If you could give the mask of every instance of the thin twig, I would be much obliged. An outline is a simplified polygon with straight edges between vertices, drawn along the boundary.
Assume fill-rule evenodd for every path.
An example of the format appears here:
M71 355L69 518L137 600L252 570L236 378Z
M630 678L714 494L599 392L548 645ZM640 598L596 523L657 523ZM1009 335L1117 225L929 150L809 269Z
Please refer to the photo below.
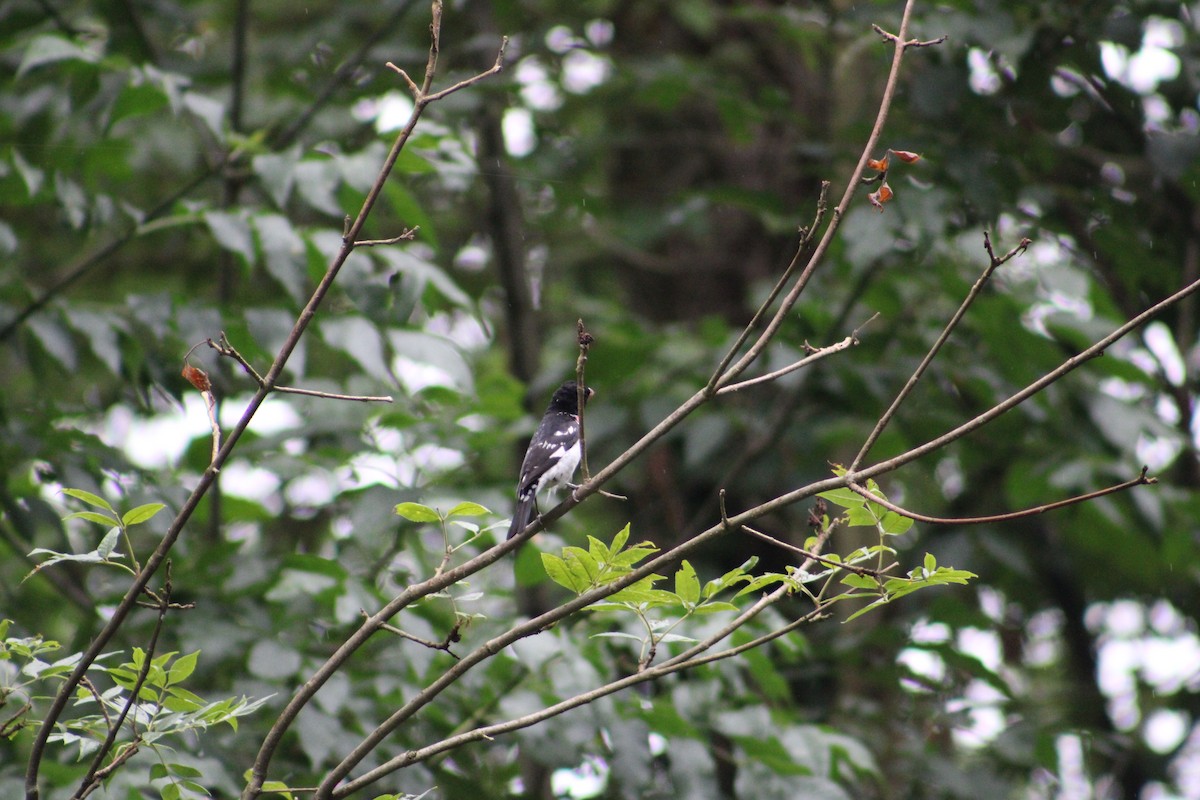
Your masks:
M782 586L759 600L731 623L685 652L657 666L646 669L525 716L483 727L448 738L423 748L408 751L329 792L327 797L336 798L347 797L395 771L475 741L490 740L499 735L528 727L622 690L684 670L726 659L766 644L800 627L825 617L824 608L819 608L779 628L743 644L712 654L702 654L765 609L787 596L787 588Z
M809 246L820 227L827 209L827 199L830 182L822 180L813 223L799 228L800 237L795 254L785 270L723 358L713 372L708 384L710 390L714 388L727 368L750 336L759 325L800 264L800 258Z
M441 1L435 0L432 7L431 42L425 76L421 87L415 87L416 99L408 121L399 133L355 220L347 231L342 247L309 305L301 314L289 342L293 348L341 266L352 251L363 226L398 158L426 107L432 102L454 91L467 87L500 70L507 39L502 40L495 64L489 70L435 95L428 93L435 74L440 43ZM411 587L363 623L303 685L280 714L263 740L242 795L243 800L252 800L260 794L269 764L284 735L301 710L344 661L411 600L419 595L417 587ZM516 537L462 564L418 585L430 592L443 588L497 560L523 543L523 537ZM552 514L543 516L533 522L532 531L540 530L546 521L556 518ZM277 361L268 377L276 379L284 364ZM261 389L254 397L260 405L267 393ZM415 86L403 71L395 69Z
M1111 494L1123 491L1136 486L1157 484L1158 479L1147 475L1148 467L1143 466L1139 476L1121 483L1099 490L1058 501L1014 512L986 516L951 518L934 517L907 510L879 496L857 483L852 482L847 484L848 488L875 503L904 517L923 523L945 525L970 525L1006 522L1037 515L1061 508L1086 502Z
M475 666L505 647L545 629L581 609L607 597L658 570L665 569L685 555L738 526L822 492L847 486L895 469L964 436L1007 411L1092 358L1166 308L1200 289L1199 280L1150 308L1005 401L941 437L888 460L803 486L720 522L641 565L611 583L583 593L556 608L518 624L479 646L414 696L362 740L323 780L316 799L345 796L361 786L409 763L406 756L388 762L357 779L338 786L351 770L379 745L382 740ZM384 621L413 600L441 588L499 558L522 543L517 536L432 580L410 587L371 619ZM373 631L362 627L320 669L288 705L295 708L292 716L354 650L361 646ZM589 494L632 455L629 450L582 487L576 494ZM668 428L704 401L705 394L701 390L654 429ZM581 501L571 496L532 525L551 523ZM650 676L671 661L635 676L639 678ZM505 731L488 728L489 734ZM529 724L548 717L539 716Z
M293 387L276 385L270 389L275 392L317 397L327 399L358 402L395 402L391 396L378 396L350 395ZM231 344L224 331L217 342L210 338L205 342L220 355L231 358L243 367L246 372L261 388L265 387L265 380Z
M392 396L349 395L287 386L275 386L273 392L316 397L320 398L344 401L361 402L372 402L391 403L395 401Z
M914 389L928 367L932 362L975 300L981 292L996 269L1010 259L1027 248L1030 243L1029 239L1024 239L1003 257L995 257L989 237L985 230L984 237L985 248L989 256L989 263L968 293L941 333L890 405L880 418L849 466L849 470L853 471L860 464L897 412L900 406Z
M73 798L80 800L92 791L101 779L100 772L102 763L111 751L123 723L135 703L139 702L139 695L151 669L157 646L169 606L169 600L172 589L169 564L167 576L161 595L157 619L145 652L143 663L116 721L109 724L106 739L98 749L87 772Z
M345 262L354 250L353 244L377 201L401 151L408 141L430 98L426 97L424 102L417 102L408 122L399 133L344 242L299 315L271 366L214 460L202 475L147 561L134 579L124 596L61 685L44 717L31 747L25 778L26 800L38 800L40 767L50 735L81 679L121 626L137 603L144 589L166 559L192 515L213 484L222 465L228 459L260 407L275 387L280 375L330 289ZM243 795L246 799L256 797L260 792L267 762L278 743L283 730L277 727L267 736ZM440 3L435 3L435 18L440 19ZM435 64L436 36L430 62ZM426 75L426 86L432 82L433 73Z
M741 529L755 537L781 548L788 550L816 562L835 569L843 569L851 573L877 578L882 577L885 572L893 568L894 564L883 569L873 569L861 567L841 561L831 559L820 554L786 542L746 525L740 525Z
M354 247L368 247L392 245L404 241L410 241L414 239L416 234L419 230L420 226L415 226L409 229L396 236L388 239L370 240L360 240L354 243Z
M948 39L948 35L943 35L931 40L922 40L912 39L902 42L905 48L909 47L918 48L934 46L943 43ZM902 40L896 35L886 31L876 24L872 24L873 30L882 37L882 41L899 44Z
M580 457L580 470L581 480L586 482L590 476L587 459L585 424L585 410L588 391L586 387L585 370L591 345L595 343L595 337L585 329L583 319L577 319L577 342L579 349L576 365L576 378Z
M778 370L735 383L723 386L716 392L718 396L738 391L775 380L836 353L857 345L859 341L856 336L851 335L839 342L823 348L813 348L810 355Z
M421 645L430 649L446 652L458 661L459 657L450 650L450 645L461 640L461 633L462 621L457 620L443 642L436 642L418 637L390 624L381 624L380 629ZM370 617L365 610L359 610L365 620Z
M892 62L874 125L840 201L834 209L833 217L804 268L759 337L743 356L709 382L705 390L710 395L723 385L727 385L756 360L775 336L797 301L832 243L854 195L859 190L859 182L882 134L898 87L900 68L906 48L901 42L906 35L914 2L908 0L903 9L899 34L893 54ZM799 251L794 260L799 260Z

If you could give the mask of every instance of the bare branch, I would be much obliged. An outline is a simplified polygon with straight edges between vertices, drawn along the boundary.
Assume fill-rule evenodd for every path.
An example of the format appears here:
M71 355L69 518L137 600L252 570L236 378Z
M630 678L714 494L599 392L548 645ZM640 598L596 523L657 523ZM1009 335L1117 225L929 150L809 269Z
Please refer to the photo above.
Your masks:
M1029 239L1024 239L1005 256L998 258L994 255L989 237L985 231L984 238L985 246L989 255L990 262L968 293L937 339L891 404L880 418L848 468L852 471L860 464L897 412L900 406L912 391L970 307L981 292L995 270L1029 245Z
M860 343L855 335L851 335L839 342L823 348L811 348L811 355L773 372L721 387L716 393L718 396L738 391L775 380L836 353L847 349Z
M392 245L405 241L410 241L414 239L416 234L419 230L420 226L415 226L409 229L396 236L388 239L370 240L361 240L353 243L355 247L368 247Z
M445 652L458 660L458 656L450 650L450 645L461 640L462 620L457 620L443 642L436 642L418 637L390 624L381 624L380 629L388 632L431 649ZM369 616L365 610L359 610L364 619L369 619Z
M894 564L884 569L873 569L860 567L838 560L834 560L816 553L783 541L751 527L743 524L740 528L755 537L781 548L787 550L824 565L836 569L842 569L853 573L877 578L882 576L885 572L893 568Z
M904 48L920 48L938 45L945 42L948 38L948 35L943 35L931 40L923 40L911 39L903 42ZM891 43L900 44L902 39L896 35L886 31L876 24L871 24L874 31L881 36L882 40L886 43Z
M317 397L327 399L360 402L395 402L391 396L376 396L350 395L277 385L271 387L270 391L275 392ZM220 355L234 359L258 384L261 389L266 386L265 380L231 344L223 331L218 342L211 339L206 340L208 345ZM360 242L352 244L356 246L364 244Z
M336 788L327 788L328 779L318 790L316 800L347 797L385 776L395 771L474 741L489 740L498 735L528 727L627 688L683 670L729 658L765 644L824 616L823 608L819 608L788 624L746 643L712 654L702 654L770 606L787 596L787 587L782 586L762 598L719 631L675 657L655 667L651 667L522 717L469 731L426 747L409 751Z
M1030 517L1061 508L1086 502L1111 494L1123 491L1136 486L1157 484L1158 479L1147 475L1148 468L1144 465L1138 477L1106 488L1070 498L1014 512L976 517L945 518L929 516L907 510L879 496L857 483L846 484L848 488L875 503L904 517L929 524L950 525L971 525L1004 522Z
M803 270L756 341L739 360L709 382L706 391L710 395L718 388L729 383L754 362L774 337L799 298L835 237L846 212L880 138L898 87L900 68L906 48L901 43L906 35L914 1L906 0L891 66L874 125L840 201L835 208L833 217ZM801 253L797 251L794 263L800 258Z

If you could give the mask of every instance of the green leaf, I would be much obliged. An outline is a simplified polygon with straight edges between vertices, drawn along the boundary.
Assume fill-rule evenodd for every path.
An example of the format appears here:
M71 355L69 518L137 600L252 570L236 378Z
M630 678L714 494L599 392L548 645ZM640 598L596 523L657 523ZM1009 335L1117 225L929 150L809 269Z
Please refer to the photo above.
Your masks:
M542 565L547 575L556 583L577 594L587 589L587 584L580 582L568 567L566 561L558 556L548 553L541 553Z
M410 502L404 502L395 506L394 512L398 515L413 522L438 522L442 519L438 513L433 509L427 506Z
M261 185L267 189L277 207L282 208L286 205L294 184L295 176L295 168L300 159L300 151L298 146L282 153L256 155L251 162L251 167Z
M855 588L871 590L876 590L880 587L877 580L870 576L853 573L848 573L840 579L842 584Z
M103 515L96 512L84 511L73 513L63 517L64 521L71 519L83 519L104 526L105 528L118 526L121 522L116 518Z
M168 106L168 98L161 87L146 82L135 75L136 82L131 82L122 89L110 109L108 123L110 128L121 120L132 117L152 114Z
M866 501L862 496L847 488L842 488L820 493L817 495L843 508L850 509L861 507Z
M655 553L659 552L659 548L648 542L643 542L619 553L615 554L611 562L612 566L626 569L631 568L647 557Z
M614 537L610 547L610 552L614 553L619 553L625 546L630 536L631 526L628 522Z
M701 589L697 574L688 560L684 559L679 570L675 573L675 592L686 605L693 606L699 602Z
M178 800L181 796L181 791L178 785L172 782L169 782L162 785L160 789L160 795L163 800Z
M100 497L84 490L70 488L66 488L62 490L64 494L96 507L104 509L112 513L114 521L116 518L116 514L115 510L107 501Z
M607 564L611 558L611 554L608 546L604 543L595 537L588 535L588 551L590 556L595 559L598 563Z
M191 676L196 667L200 650L180 657L171 665L166 680L170 684L174 684L181 683Z
M151 503L138 506L126 512L122 517L122 523L127 527L143 523L149 520L159 513L165 506L165 504L159 503Z
M910 530L914 523L913 519L906 517L894 512L888 511L881 520L880 524L884 533L888 535L901 535Z
M462 502L452 507L445 517L450 518L456 516L465 516L470 517L481 516L492 513L489 509L477 503L471 502Z
M739 607L731 603L723 601L715 601L700 605L695 608L695 613L700 614L708 614L726 611L740 611Z
M934 573L937 569L937 562L932 553L926 553L924 559L923 565L924 569L927 573Z
M98 60L98 54L62 36L54 34L42 34L33 38L25 49L16 73L17 78L40 66L66 60L75 60L93 63Z

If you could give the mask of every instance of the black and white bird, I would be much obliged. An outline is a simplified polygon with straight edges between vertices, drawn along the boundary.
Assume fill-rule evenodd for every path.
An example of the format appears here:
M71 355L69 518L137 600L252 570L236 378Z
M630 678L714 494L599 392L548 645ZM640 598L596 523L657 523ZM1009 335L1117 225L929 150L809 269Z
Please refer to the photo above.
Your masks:
M522 531L540 512L537 505L537 493L544 491L552 492L564 485L569 485L581 459L578 390L576 382L568 381L556 390L524 457L517 486L517 503L507 538L511 539ZM594 394L593 389L585 388L584 403Z

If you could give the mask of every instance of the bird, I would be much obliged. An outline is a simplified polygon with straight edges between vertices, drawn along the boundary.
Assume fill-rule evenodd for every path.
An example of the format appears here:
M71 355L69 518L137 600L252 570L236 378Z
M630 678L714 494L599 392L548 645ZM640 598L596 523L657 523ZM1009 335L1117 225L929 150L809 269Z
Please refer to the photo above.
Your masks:
M528 447L523 460L516 489L517 501L507 538L511 539L522 531L540 512L537 506L537 494L542 491L554 492L563 485L569 486L581 459L578 387L576 381L567 381L556 390ZM591 388L585 387L584 404L595 394Z

